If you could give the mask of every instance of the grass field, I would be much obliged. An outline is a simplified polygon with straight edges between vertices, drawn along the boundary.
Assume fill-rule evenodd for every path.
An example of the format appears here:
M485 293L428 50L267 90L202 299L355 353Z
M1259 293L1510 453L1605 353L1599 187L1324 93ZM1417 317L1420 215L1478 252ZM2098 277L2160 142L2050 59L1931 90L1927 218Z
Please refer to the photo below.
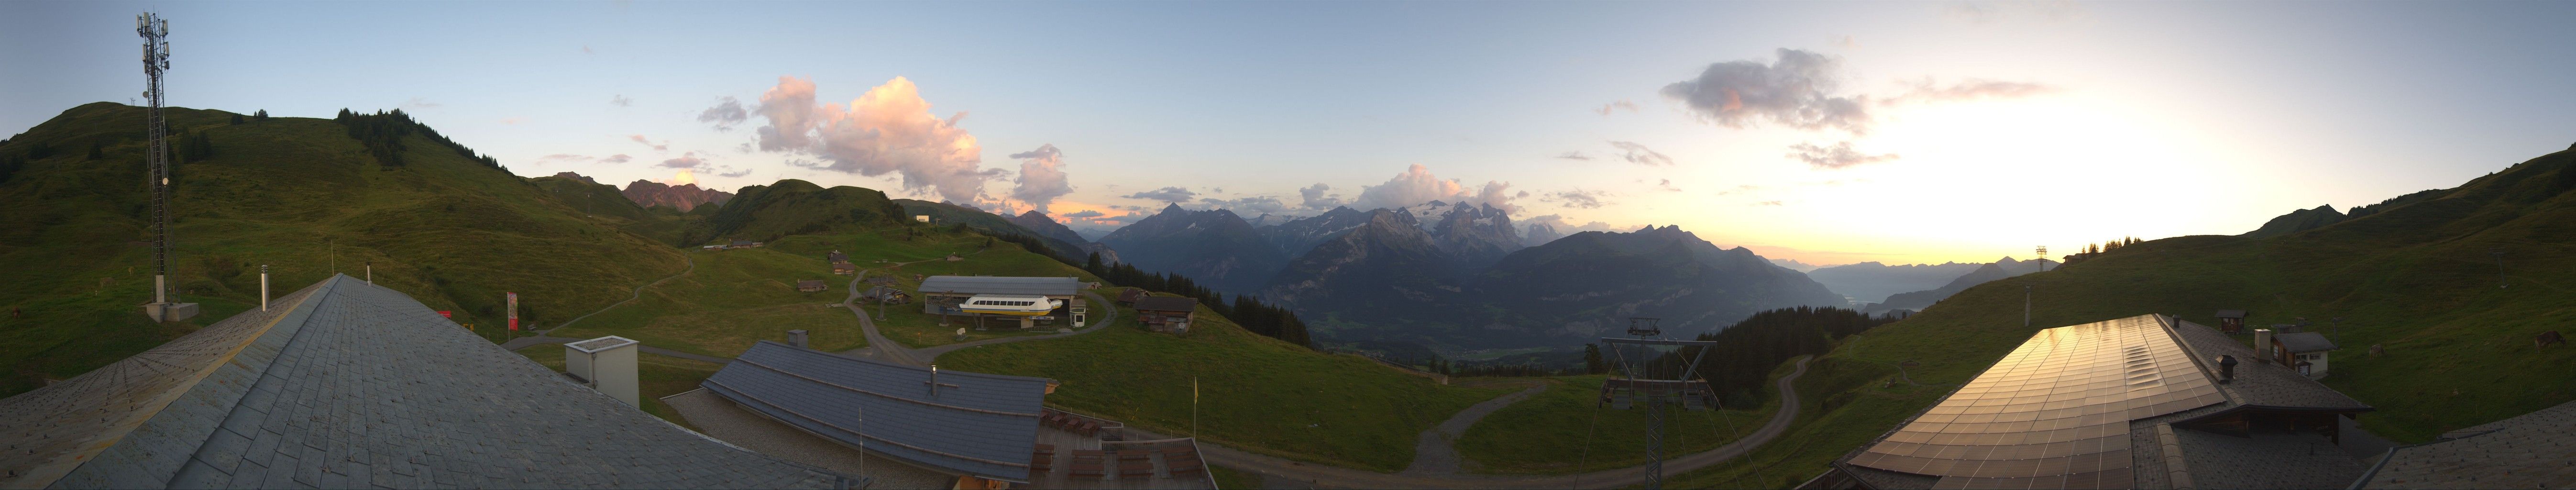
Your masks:
M477 162L417 134L405 140L407 166L381 167L345 127L330 120L281 117L233 126L222 110L166 109L173 134L202 133L214 143L214 155L174 166L172 283L184 301L200 302L205 313L183 324L153 324L135 307L151 298L146 193L142 187L142 108L99 102L70 109L0 146L0 156L31 156L40 145L54 148L0 183L0 267L10 280L0 282L0 307L24 316L0 318L0 395L13 394L106 365L256 305L259 267L269 265L276 294L303 288L337 271L361 276L371 263L375 281L479 327L475 332L495 340L505 338L502 292L520 292L524 324L541 327L624 299L629 288L681 270L678 250L623 230L625 218L585 215L529 181ZM99 145L102 158L87 158L90 145Z
M1128 323L1081 336L974 347L950 353L941 359L943 367L978 372L1048 377L1064 383L1048 400L1051 406L1113 419L1156 432L1186 436L1192 433L1192 379L1198 380L1197 436L1212 442L1288 458L1377 471L1398 471L1410 463L1418 434L1472 404L1516 390L1509 388L1466 388L1439 386L1424 378L1402 374L1359 356L1322 354L1245 331L1202 307L1189 337L1152 333Z
M1453 442L1457 452L1472 462L1466 467L1470 472L1505 474L1565 474L1634 466L1645 463L1647 415L1643 408L1628 409L1596 408L1599 387L1608 376L1574 376L1536 379L1549 384L1548 390L1489 414ZM1735 440L1758 427L1777 409L1776 387L1763 394L1772 401L1751 409L1716 411L1686 411L1665 409L1666 433L1664 452L1668 456L1704 451Z
M1220 466L1210 465L1208 469L1211 477L1220 489L1252 489L1263 488L1260 475L1243 472Z
M696 429L660 398L696 389L702 381L720 369L721 365L699 361L639 352L637 356L638 394L646 412L680 425ZM566 365L564 347L560 345L540 345L521 349L517 352L557 372L562 372Z
M733 357L760 340L786 341L786 330L807 329L809 345L818 350L848 350L867 345L855 316L838 305L846 296L847 276L834 276L820 255L803 256L770 249L739 249L714 252L690 252L697 265L691 273L646 289L637 301L613 308L550 334L559 337L586 338L610 335L626 336L652 346L703 355ZM796 280L824 279L829 287L821 292L800 292L793 289Z

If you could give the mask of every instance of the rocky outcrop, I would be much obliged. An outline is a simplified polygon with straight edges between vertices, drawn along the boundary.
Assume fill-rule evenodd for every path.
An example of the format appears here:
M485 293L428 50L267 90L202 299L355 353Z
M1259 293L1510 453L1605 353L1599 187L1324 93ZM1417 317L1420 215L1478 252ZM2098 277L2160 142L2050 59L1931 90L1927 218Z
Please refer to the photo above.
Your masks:
M628 199L643 207L670 206L680 211L686 212L702 204L709 203L722 204L732 199L735 194L700 188L695 183L672 186L652 181L640 179L631 183L621 191Z
M1257 290L1287 263L1288 258L1239 216L1228 210L1189 211L1172 204L1154 215L1112 232L1099 241L1119 251L1126 262L1149 272L1179 273L1220 292L1235 294Z

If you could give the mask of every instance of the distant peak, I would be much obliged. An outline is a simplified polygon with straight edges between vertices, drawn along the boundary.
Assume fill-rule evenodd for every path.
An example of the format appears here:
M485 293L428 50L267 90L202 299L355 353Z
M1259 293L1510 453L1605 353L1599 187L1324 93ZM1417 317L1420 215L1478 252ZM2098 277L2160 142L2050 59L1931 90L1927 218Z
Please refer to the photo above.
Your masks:
M1185 210L1176 203L1171 203L1157 213L1168 213L1185 212Z

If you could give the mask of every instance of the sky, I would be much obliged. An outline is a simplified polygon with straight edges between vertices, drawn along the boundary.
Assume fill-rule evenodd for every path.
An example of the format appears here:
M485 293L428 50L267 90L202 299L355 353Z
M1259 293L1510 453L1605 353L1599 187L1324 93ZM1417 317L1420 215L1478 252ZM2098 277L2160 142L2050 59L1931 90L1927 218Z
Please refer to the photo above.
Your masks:
M572 171L615 185L642 179L730 190L792 178L1014 212L1041 208L1079 228L1119 226L1165 206L1229 209L1247 217L1463 201L1494 205L1564 232L1678 225L1720 245L1813 264L1978 262L2118 238L2244 233L2293 208L2361 206L2413 191L2449 187L2576 142L2576 46L2563 34L2576 2L1900 2L1483 2L865 2L0 2L0 134L15 134L84 102L131 102L143 88L132 17L148 9L170 20L173 61L165 83L172 105L301 117L398 108L527 177Z

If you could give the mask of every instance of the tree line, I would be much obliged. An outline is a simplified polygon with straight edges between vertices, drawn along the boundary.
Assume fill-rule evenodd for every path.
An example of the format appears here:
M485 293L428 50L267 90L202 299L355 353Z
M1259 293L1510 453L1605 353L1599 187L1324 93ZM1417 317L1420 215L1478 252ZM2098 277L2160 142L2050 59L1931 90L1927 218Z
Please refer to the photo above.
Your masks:
M1727 405L1748 407L1761 401L1758 396L1771 371L1782 363L1801 355L1824 355L1841 338L1895 321L1884 317L1875 317L1849 309L1801 306L1760 312L1719 332L1697 335L1696 340L1718 342L1710 347L1684 347L1653 357L1637 377L1648 379L1678 379L1691 359L1704 353L1695 375L1685 379L1706 379ZM1605 360L1599 354L1587 355L1587 368L1595 372L1609 372L1616 369L1617 356ZM1630 361L1644 353L1632 346L1621 346Z
M416 133L467 158L490 168L506 170L494 157L478 154L470 149L439 134L433 129L419 123L399 109L368 114L354 112L344 108L340 110L334 120L347 128L350 137L360 140L381 166L398 167L406 164L402 156L406 147L401 141L403 137Z
M1230 319L1248 331L1311 349L1313 345L1306 324L1287 308L1269 304L1249 295L1236 295L1230 303L1219 293L1179 274L1149 273L1125 263L1106 264L1095 251L1081 264L1073 264L1112 284L1141 288L1148 291L1174 294L1195 299L1218 314ZM1051 257L1056 255L1045 253L1042 243L1036 238L1010 234L1002 238Z

